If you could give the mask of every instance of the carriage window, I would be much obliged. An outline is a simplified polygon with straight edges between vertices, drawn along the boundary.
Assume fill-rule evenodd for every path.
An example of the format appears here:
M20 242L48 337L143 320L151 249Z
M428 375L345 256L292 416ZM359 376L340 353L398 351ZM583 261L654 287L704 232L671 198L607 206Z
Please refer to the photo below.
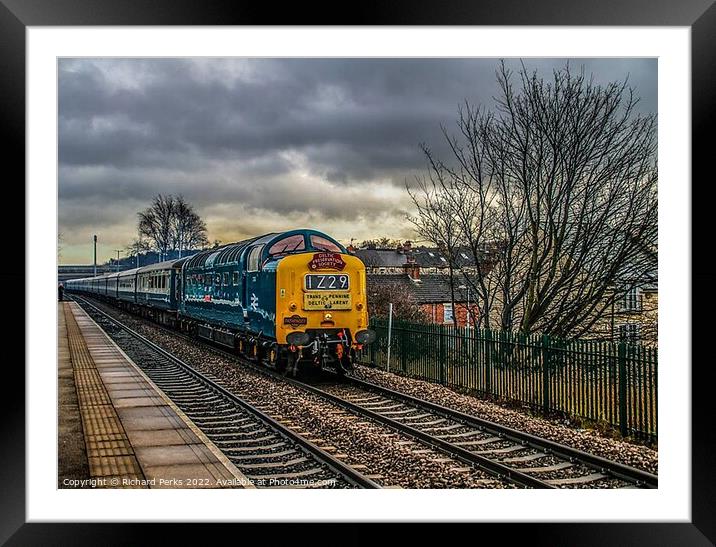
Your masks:
M221 274L217 273L216 275L215 273L215 278L214 282L215 286L220 287L221 285Z
M265 246L261 245L253 248L250 252L247 263L247 271L251 272L258 271L261 253L264 247Z
M239 275L238 271L234 271L232 274L232 283L234 286L238 286L239 284Z
M287 237L273 244L269 250L269 255L273 255L305 249L305 241L303 235L299 234Z
M310 235L311 245L314 249L324 251L341 253L341 249L336 244L329 240L325 238L315 235Z
M224 272L223 275L223 284L225 287L229 286L229 274L228 272Z

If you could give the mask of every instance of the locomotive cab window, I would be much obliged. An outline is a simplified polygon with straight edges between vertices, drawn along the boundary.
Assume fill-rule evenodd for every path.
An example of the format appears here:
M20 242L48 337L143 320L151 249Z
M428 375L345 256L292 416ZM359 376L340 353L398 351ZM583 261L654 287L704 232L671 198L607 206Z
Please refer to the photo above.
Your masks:
M291 252L299 250L306 250L304 236L299 234L289 236L273 244L269 250L269 255L273 255Z
M341 248L331 241L323 237L315 235L310 235L311 246L315 249L321 251L330 252L341 253Z

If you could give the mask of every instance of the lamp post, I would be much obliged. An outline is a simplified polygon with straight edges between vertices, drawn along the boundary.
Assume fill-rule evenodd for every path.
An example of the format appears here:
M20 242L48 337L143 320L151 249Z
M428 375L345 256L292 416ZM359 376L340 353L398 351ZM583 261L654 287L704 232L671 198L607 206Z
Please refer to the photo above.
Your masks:
M121 250L115 250L115 251L117 254L117 260L116 267L116 271L119 272L119 264L120 254Z

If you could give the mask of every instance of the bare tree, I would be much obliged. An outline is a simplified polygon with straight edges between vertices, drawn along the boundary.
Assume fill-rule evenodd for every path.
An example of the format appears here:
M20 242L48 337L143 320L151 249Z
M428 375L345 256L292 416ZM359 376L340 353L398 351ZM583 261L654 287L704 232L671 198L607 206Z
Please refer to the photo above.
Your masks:
M447 260L449 271L449 279L452 309L455 309L455 269L460 241L460 234L457 217L454 213L455 205L451 200L455 197L447 192L442 191L448 183L446 179L449 175L442 166L432 161L432 154L427 146L423 144L422 148L428 159L431 166L428 176L418 177L416 180L419 191L413 192L408 188L409 193L418 210L418 218L412 220L418 234L422 238L432 242L437 246L438 250ZM457 316L453 313L453 323L457 326Z
M158 194L153 200L151 206L142 212L138 213L139 219L138 229L140 237L146 237L151 241L160 255L160 261L164 258L171 247L173 242L173 224L175 205L175 196Z
M136 258L136 266L139 267L139 257L141 253L146 253L151 249L151 245L145 240L139 237L132 240L125 248L127 256L132 256L133 254Z
M412 294L406 292L404 288L397 283L391 283L371 284L369 281L368 290L368 310L372 317L387 317L389 312L389 303L393 303L393 317L396 319L410 322L423 323L428 323L429 319L428 315L420 306Z
M183 196L164 195L158 194L153 200L151 206L138 214L139 218L138 230L140 239L145 236L160 254L160 259L165 258L169 250L178 250L180 257L183 251L205 246L208 242L206 234L206 225Z
M637 99L626 81L599 87L581 71L574 75L568 66L555 72L549 82L539 78L536 72L528 73L523 64L516 87L512 72L502 63L496 74L500 89L493 112L467 104L459 110L458 137L443 131L452 153L449 163L438 158L425 146L430 181L411 194L418 209L415 225L436 244L448 246L454 235L444 233L448 222L457 224L457 242L470 249L477 265L491 255L492 267L464 279L477 297L485 327L493 320L500 329L581 337L651 268L649 254L657 251L657 195L656 116L636 113Z
M62 251L64 244L64 236L62 232L58 232L57 253L58 264L61 259L62 255Z
M375 239L362 241L358 247L360 248L375 249L397 249L403 246L402 240L398 239L393 239L386 237L381 237Z
M178 250L180 258L182 255L183 250L190 250L205 245L208 241L206 234L206 224L193 209L192 205L188 203L182 195L178 195L175 199L173 222L172 225L174 249Z

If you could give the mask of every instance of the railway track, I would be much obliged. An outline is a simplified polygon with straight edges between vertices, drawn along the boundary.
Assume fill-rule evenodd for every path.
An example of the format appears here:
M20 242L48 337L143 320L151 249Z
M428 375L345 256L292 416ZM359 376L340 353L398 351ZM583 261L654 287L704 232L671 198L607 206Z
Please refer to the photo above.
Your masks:
M239 361L261 372L281 379L321 397L352 413L389 427L466 463L474 465L498 478L522 487L551 489L556 488L657 488L659 479L656 475L567 446L395 391L349 376L318 385L285 376L205 343L207 348Z
M448 408L354 378L348 377L338 382L331 382L320 387L303 383L305 389L328 399L345 409L393 428L465 461L473 463L498 476L523 486L542 488L657 488L658 476L595 455Z
M312 488L381 488L378 484L264 413L259 406L250 404L237 397L203 374L98 308L82 297L73 297L107 333L175 404L183 411L257 488L307 487Z
M192 343L239 362L261 373L291 384L320 397L351 413L387 426L451 457L483 470L497 478L525 488L656 488L659 480L655 475L564 445L398 392L350 376L317 384L285 376L208 343L191 339ZM188 339L185 335L170 331L175 335Z

